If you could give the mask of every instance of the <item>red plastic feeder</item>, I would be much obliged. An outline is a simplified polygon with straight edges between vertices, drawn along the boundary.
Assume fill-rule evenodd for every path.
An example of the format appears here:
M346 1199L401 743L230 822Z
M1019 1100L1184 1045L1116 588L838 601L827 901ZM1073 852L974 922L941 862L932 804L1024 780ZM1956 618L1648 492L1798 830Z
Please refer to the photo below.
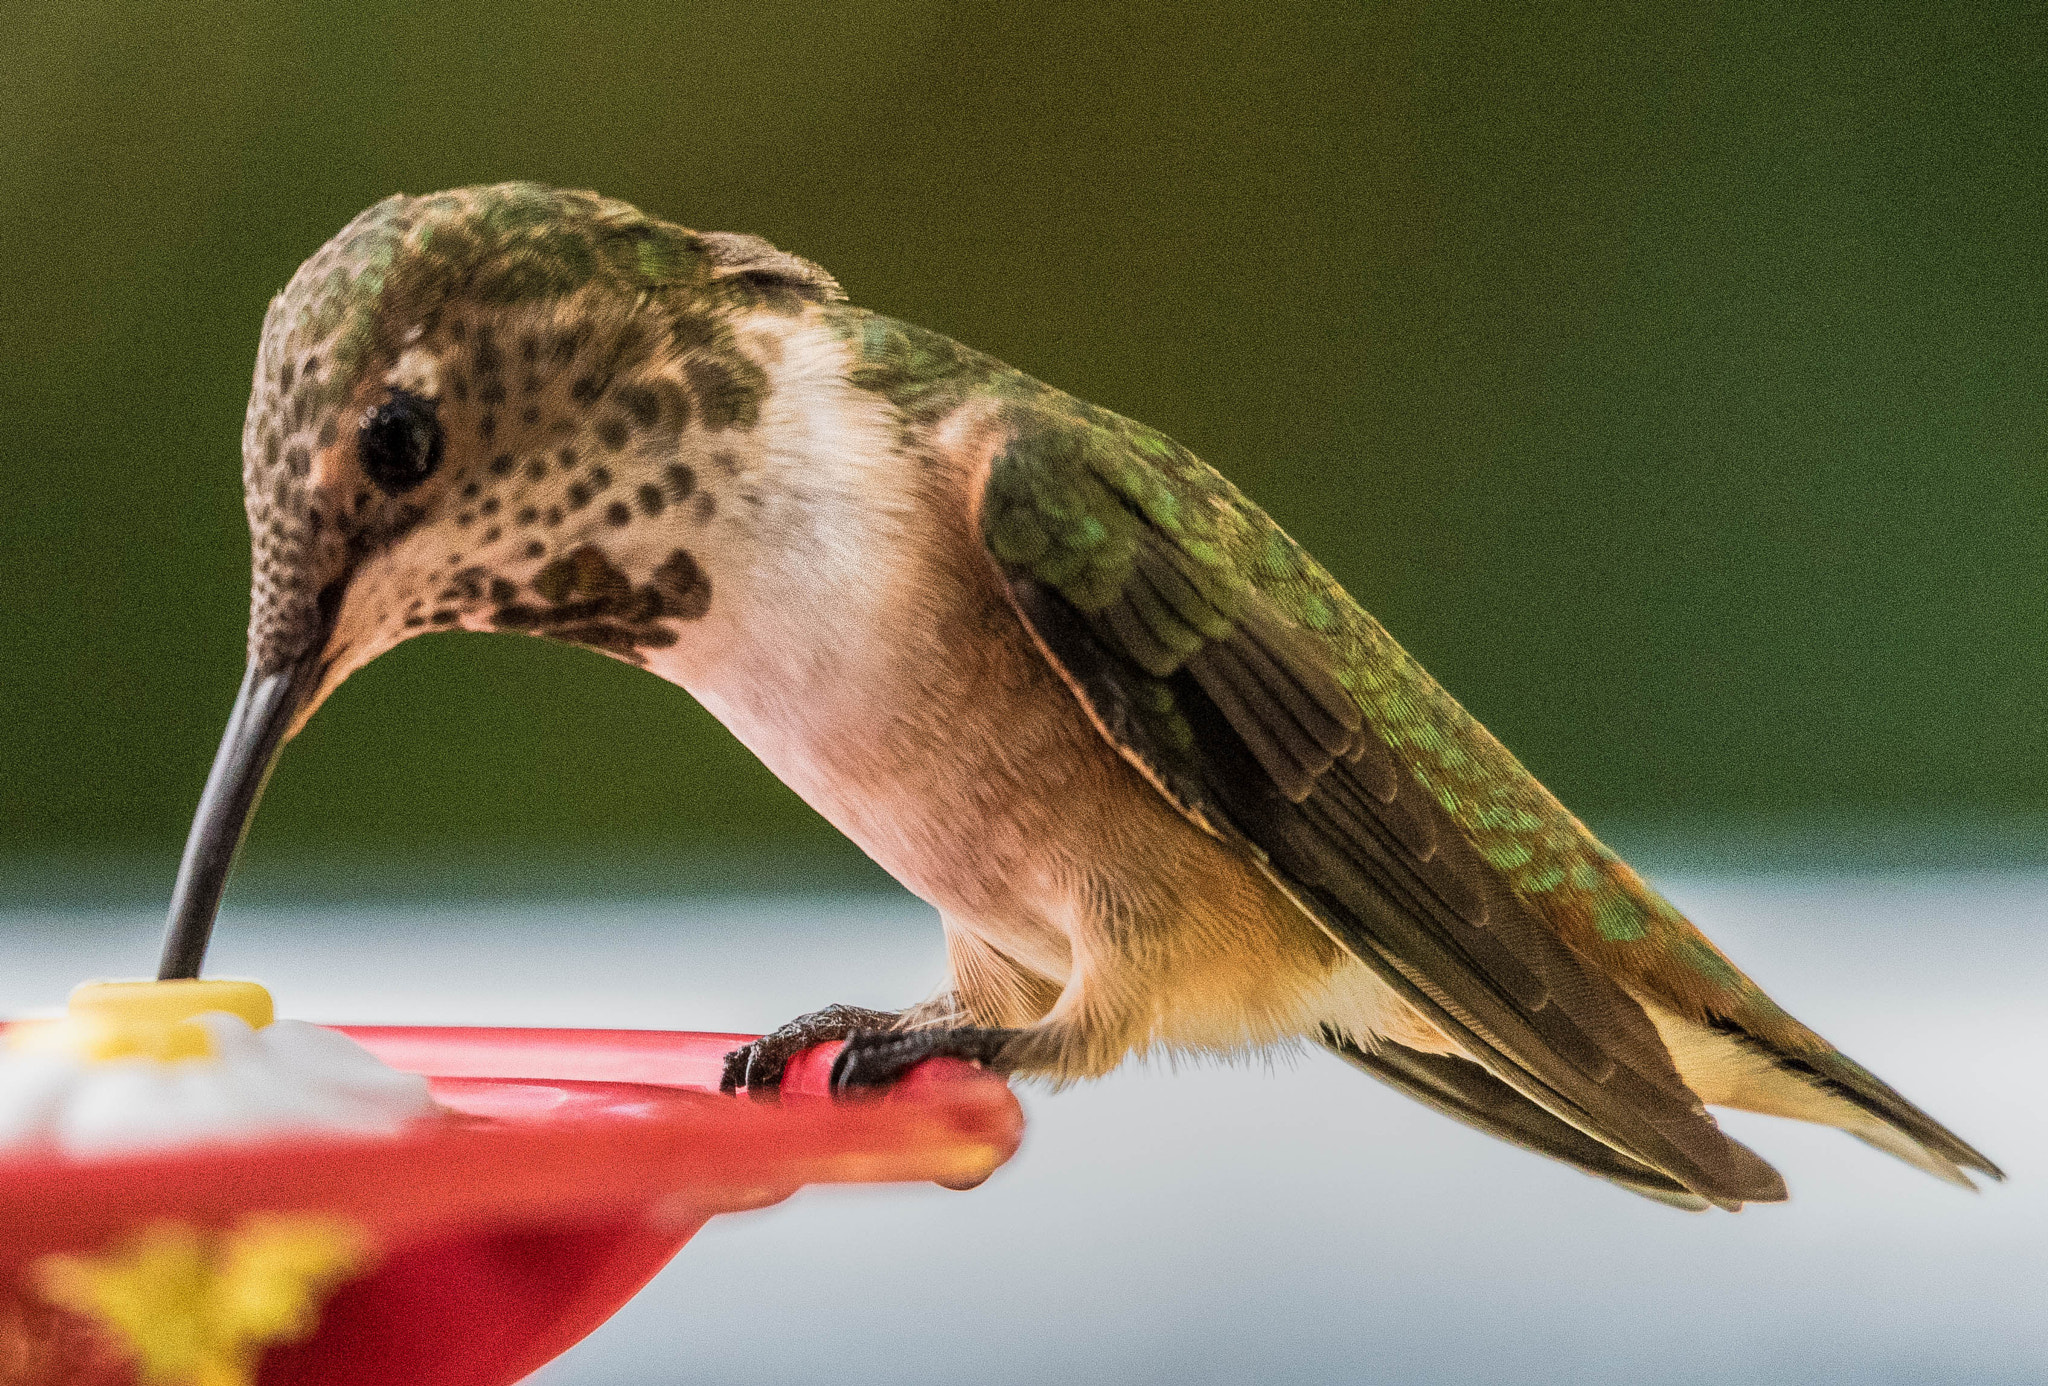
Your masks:
M624 1305L714 1214L772 1205L809 1183L933 1181L968 1188L1011 1157L1022 1137L1022 1112L1003 1080L953 1060L930 1060L880 1099L829 1101L825 1082L836 1045L809 1050L792 1061L779 1103L758 1103L717 1093L723 1055L752 1036L667 1032L430 1027L337 1027L394 1067L428 1075L436 1099L456 1115L383 1138L309 1137L90 1159L41 1154L0 1159L0 1386L244 1386L509 1386L558 1356Z

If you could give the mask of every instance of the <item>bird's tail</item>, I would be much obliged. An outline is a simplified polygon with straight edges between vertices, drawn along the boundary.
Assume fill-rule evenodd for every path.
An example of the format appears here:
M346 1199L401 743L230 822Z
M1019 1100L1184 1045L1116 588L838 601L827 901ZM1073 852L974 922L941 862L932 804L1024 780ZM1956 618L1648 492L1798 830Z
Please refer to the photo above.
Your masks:
M1685 1081L1708 1103L1833 1126L1926 1172L1966 1188L1976 1188L1968 1170L2002 1181L2005 1174L1979 1151L1862 1066L1802 1028L1815 1043L1798 1047L1769 1041L1729 1021L1710 1019L1705 1025L1684 1020L1654 1005L1645 1005Z

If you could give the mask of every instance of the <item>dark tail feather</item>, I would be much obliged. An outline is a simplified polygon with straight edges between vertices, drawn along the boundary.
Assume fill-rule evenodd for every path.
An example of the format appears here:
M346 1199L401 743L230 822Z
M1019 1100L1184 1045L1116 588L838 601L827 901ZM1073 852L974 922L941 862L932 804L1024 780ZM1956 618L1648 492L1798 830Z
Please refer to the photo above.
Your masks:
M1812 1066L1822 1079L1933 1157L1931 1161L1908 1160L1945 1177L1951 1177L1939 1167L1940 1163L1977 1171L1999 1182L2007 1177L1995 1163L1867 1070L1838 1052L1824 1057ZM1858 1132L1859 1138L1891 1153L1902 1154L1891 1141ZM1968 1185L1967 1177L1957 1173L1953 1180Z
M1563 1162L1648 1198L1689 1211L1705 1210L1710 1203L1674 1180L1610 1148L1542 1108L1474 1062L1460 1057L1429 1054L1384 1039L1372 1052L1325 1027L1319 1041L1345 1061L1407 1095L1486 1134Z
M1839 1051L1796 1051L1767 1042L1732 1022L1720 1022L1714 1027L1749 1048L1761 1052L1780 1067L1850 1105L1867 1121L1806 1117L1831 1122L1877 1148L1948 1181L1973 1190L1976 1186L1964 1171L1974 1170L2000 1182L2007 1177L1994 1162L1872 1073Z

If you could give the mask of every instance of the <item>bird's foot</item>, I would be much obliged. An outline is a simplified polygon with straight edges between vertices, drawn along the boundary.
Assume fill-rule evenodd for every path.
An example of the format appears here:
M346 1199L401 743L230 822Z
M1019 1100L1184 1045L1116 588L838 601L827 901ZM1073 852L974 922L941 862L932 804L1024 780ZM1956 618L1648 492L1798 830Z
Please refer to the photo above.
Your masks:
M788 1060L798 1052L816 1045L847 1038L858 1033L882 1033L884 1038L898 1017L892 1013L838 1004L798 1017L766 1035L726 1054L720 1090L730 1096L743 1086L753 1098L764 1099L777 1095Z
M936 1057L952 1057L1001 1072L1003 1051L1019 1032L1011 1029L964 1027L896 1031L861 1030L848 1036L831 1072L831 1089L835 1095L889 1087L922 1061Z

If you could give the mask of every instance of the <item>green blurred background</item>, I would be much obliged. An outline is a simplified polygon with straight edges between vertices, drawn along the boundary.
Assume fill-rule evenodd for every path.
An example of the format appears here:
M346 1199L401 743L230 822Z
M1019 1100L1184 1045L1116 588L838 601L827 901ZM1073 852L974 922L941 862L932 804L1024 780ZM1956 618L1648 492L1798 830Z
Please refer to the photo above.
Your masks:
M2036 848L2048 802L2048 484L2044 36L2023 8L1634 4L810 4L156 4L9 5L0 94L0 855L16 862L128 861L160 893L241 671L247 571L237 447L257 328L269 296L350 215L384 194L517 177L596 188L700 229L751 229L836 271L859 303L934 327L1175 436L1240 480L1584 817L1623 836L1743 832L1754 845L1848 823L1885 848L1898 824L1936 824L1934 856ZM678 690L601 657L515 636L418 639L356 677L285 756L252 840L250 865L344 861L355 885L401 868L560 880L559 863L654 861L650 883L867 879L856 855Z

